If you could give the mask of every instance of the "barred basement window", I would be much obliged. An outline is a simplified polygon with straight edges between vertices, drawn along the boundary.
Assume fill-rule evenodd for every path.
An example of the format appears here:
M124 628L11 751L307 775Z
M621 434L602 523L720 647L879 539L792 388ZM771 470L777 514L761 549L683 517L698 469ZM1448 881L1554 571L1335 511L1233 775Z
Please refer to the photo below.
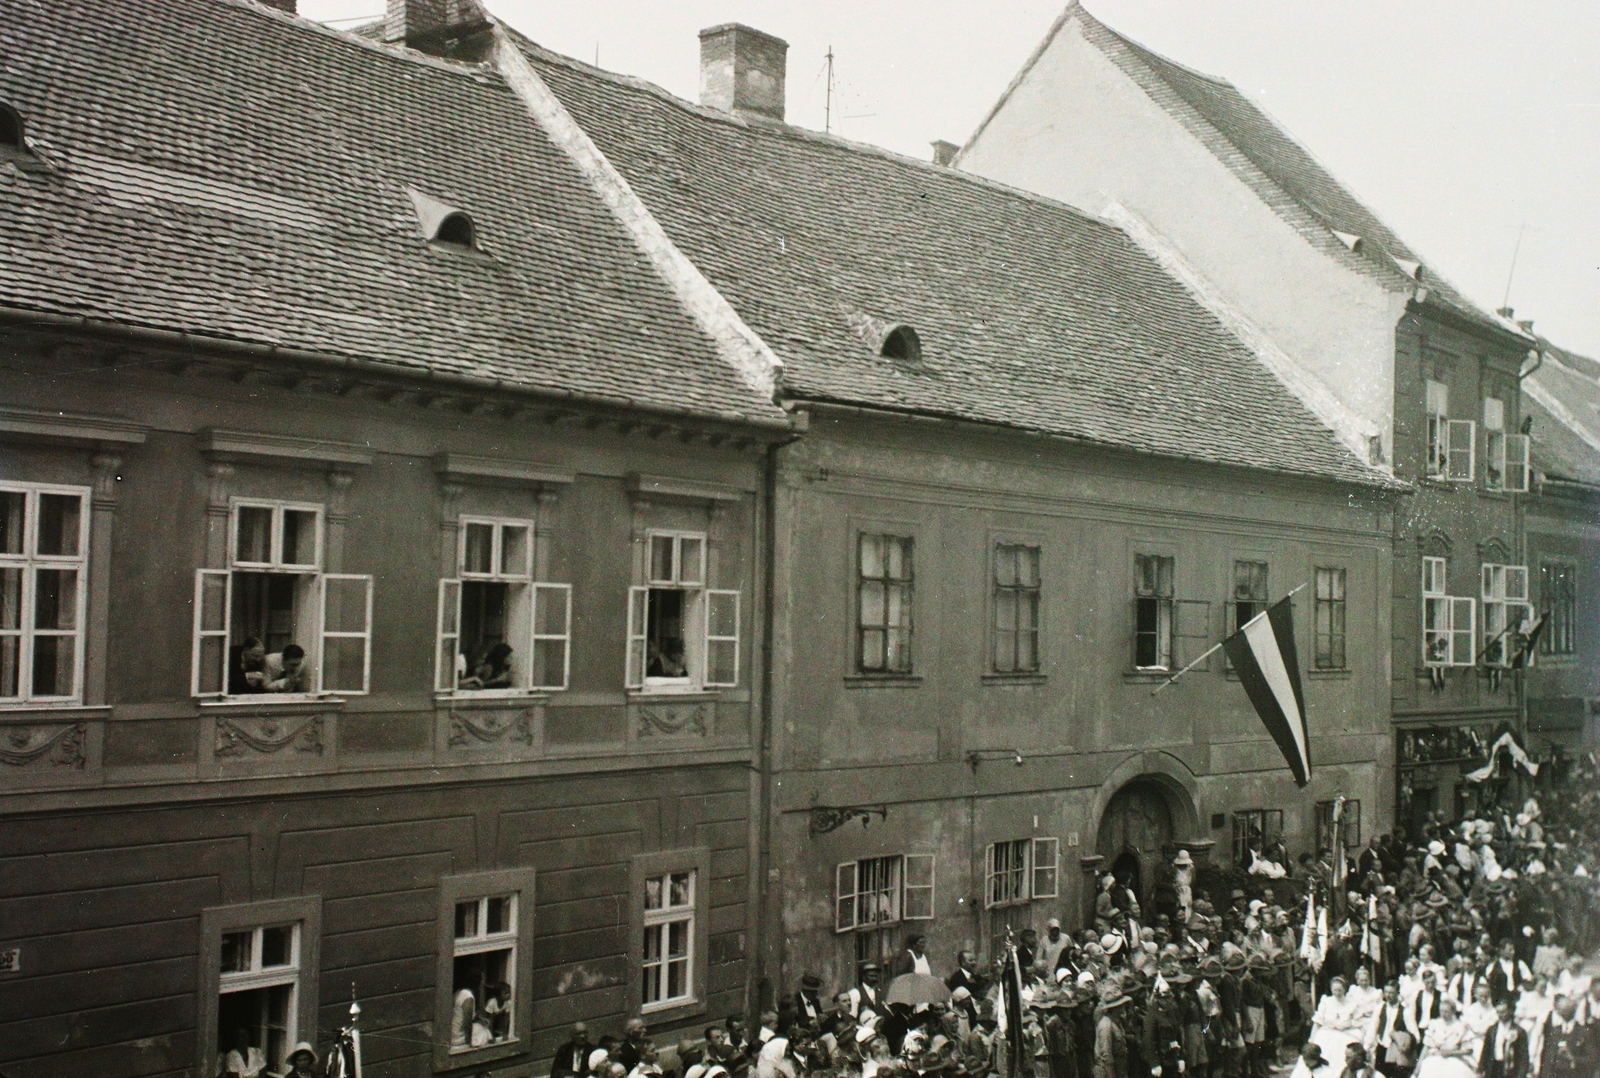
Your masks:
M235 498L231 503L227 569L196 571L191 690L196 697L244 696L266 692L289 698L332 693L361 696L369 690L372 576L323 572L324 516L322 505ZM288 650L292 646L304 652L299 671L291 672Z
M83 656L89 529L89 492L86 488L0 483L0 701L69 704L82 701Z
M1341 670L1347 667L1346 640L1346 570L1342 568L1318 567L1315 571L1314 634L1314 661L1316 669Z

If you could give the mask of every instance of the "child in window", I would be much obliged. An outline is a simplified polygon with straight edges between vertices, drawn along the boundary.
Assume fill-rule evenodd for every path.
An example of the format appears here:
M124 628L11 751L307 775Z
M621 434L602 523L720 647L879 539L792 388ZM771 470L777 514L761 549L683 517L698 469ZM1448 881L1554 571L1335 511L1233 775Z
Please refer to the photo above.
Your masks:
M484 689L507 688L512 687L511 657L514 649L506 642L499 642L490 647L468 677L462 678L457 687L464 689Z

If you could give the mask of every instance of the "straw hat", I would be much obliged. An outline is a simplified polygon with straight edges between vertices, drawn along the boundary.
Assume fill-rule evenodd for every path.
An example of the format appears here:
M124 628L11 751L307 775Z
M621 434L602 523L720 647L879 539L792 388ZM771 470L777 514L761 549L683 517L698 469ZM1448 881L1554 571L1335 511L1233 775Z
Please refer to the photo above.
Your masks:
M303 1054L309 1055L311 1059L311 1065L314 1066L318 1063L318 1056L311 1044L302 1041L296 1044L294 1048L286 1058L286 1061L292 1064L297 1057Z
M1124 942L1123 937L1114 933L1108 933L1101 937L1100 946L1104 954L1111 955L1117 953L1121 948Z
M1194 863L1193 859L1189 850L1185 848L1179 850L1174 860L1174 865L1182 867L1191 867Z

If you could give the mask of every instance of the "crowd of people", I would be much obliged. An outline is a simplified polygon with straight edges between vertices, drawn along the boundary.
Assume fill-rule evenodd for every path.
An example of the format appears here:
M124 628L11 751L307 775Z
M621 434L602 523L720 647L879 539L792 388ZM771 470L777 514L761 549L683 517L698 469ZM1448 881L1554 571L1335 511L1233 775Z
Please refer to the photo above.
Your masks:
M1043 935L1022 931L980 968L972 952L960 952L947 976L938 977L918 935L890 963L861 965L856 983L829 994L811 973L751 1030L739 1016L704 1031L704 1038L659 1051L637 1021L622 1039L590 1042L581 1027L557 1056L551 1078L1058 1078L1261 1078L1290 1071L1294 1078L1592 1078L1600 1077L1600 976L1590 976L1600 922L1600 771L1591 757L1578 763L1557 805L1546 811L1537 799L1449 824L1431 818L1414 837L1380 835L1345 856L1284 866L1282 850L1252 850L1247 864L1227 873L1200 873L1186 850L1175 853L1167 880L1174 906L1145 915L1127 881L1107 876L1096 899L1092 926L1072 936L1050 919Z

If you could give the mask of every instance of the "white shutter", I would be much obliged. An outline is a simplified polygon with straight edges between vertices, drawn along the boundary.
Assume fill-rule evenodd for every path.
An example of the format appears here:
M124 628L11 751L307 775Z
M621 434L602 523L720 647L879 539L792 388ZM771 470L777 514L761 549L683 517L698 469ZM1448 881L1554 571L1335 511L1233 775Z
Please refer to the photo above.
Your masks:
M1485 484L1489 490L1503 490L1506 485L1506 444L1504 432L1490 428L1486 433L1486 461Z
M641 586L630 587L627 626L625 668L625 687L630 688L643 688L646 672L646 647L649 588Z
M1453 481L1471 482L1475 475L1475 452L1476 422L1471 420L1450 420L1447 424L1448 437L1447 478Z
M1046 838L1034 838L1032 846L1032 888L1031 897L1035 899L1058 897L1059 840L1053 836Z
M934 920L934 854L908 854L903 856L903 870L904 892L902 903L902 920Z
M1505 463L1504 468L1505 490L1512 492L1527 492L1530 488L1531 463L1530 456L1530 440L1528 435L1515 434L1505 436Z
M989 844L986 849L986 863L985 886L983 897L985 908L993 908L998 904L996 899L997 857L998 844Z
M228 636L231 617L231 573L226 570L196 570L194 598L191 685L191 694L196 697L220 697L226 694L228 686Z
M706 594L704 685L710 687L731 687L737 685L740 657L740 595L739 591L707 589Z
M460 609L461 579L441 579L439 583L437 618L437 641L435 655L436 676L435 681L436 692L452 692L456 689L460 671Z
M1449 601L1451 640L1449 665L1458 666L1475 666L1476 614L1476 600L1472 598L1451 597Z
M534 604L532 623L530 689L563 690L568 687L570 668L571 609L571 584L538 583L532 585Z
M856 862L839 863L836 868L836 932L850 931L857 926L857 891L858 869Z
M320 620L317 663L313 675L317 691L345 695L365 695L369 692L371 649L371 615L374 578L370 575L324 574L320 579Z

